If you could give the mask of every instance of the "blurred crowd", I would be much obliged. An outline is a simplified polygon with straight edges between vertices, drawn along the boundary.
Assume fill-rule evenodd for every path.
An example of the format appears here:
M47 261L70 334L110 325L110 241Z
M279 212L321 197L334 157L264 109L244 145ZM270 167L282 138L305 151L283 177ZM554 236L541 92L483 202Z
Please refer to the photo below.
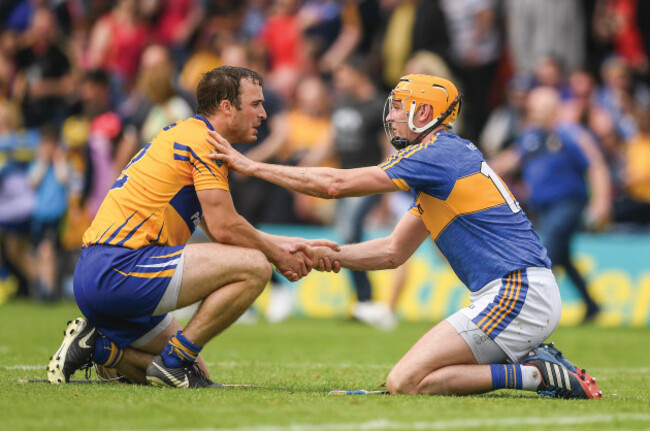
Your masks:
M71 277L83 233L121 169L164 126L194 114L196 85L205 71L225 64L250 67L265 76L265 106L269 115L254 145L240 148L252 159L293 165L354 167L377 164L392 151L383 134L382 113L387 93L405 73L426 73L450 78L464 95L461 116L454 126L459 135L473 141L496 166L525 209L531 196L525 169L499 169L504 153L526 146L520 142L541 106L552 106L552 125L569 123L584 135L604 168L588 176L587 200L598 194L598 201L581 214L582 229L642 229L650 220L650 2L639 0L38 0L2 0L0 10L0 296L17 294L47 301L71 296ZM252 223L298 223L340 226L343 241L359 241L364 228L390 225L409 203L400 195L336 203L296 195L258 180L231 175L234 205ZM358 273L354 279L360 299L369 296L366 276ZM532 91L543 86L547 97L528 98ZM519 151L518 168L531 161Z

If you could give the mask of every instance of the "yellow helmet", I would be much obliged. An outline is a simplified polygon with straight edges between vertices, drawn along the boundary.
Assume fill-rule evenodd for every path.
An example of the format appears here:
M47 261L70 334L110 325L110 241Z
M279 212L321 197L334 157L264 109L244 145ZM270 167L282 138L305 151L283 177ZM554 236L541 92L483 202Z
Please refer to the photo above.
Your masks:
M396 147L403 147L410 144L403 139L392 136L392 126L385 120L393 100L401 100L407 115L408 126L413 132L421 133L442 125L451 125L456 119L460 110L462 96L458 91L455 85L449 80L434 76L419 74L410 74L402 77L391 93L386 103L384 119L389 139ZM422 127L416 127L413 123L413 118L418 107L424 103L429 104L433 110L433 120Z

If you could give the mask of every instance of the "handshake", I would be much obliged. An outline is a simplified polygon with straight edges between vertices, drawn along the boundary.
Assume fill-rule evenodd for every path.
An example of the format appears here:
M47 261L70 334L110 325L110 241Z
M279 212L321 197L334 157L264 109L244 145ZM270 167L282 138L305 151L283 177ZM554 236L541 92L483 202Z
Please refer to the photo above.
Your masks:
M340 251L340 246L336 243L327 239L307 240L300 238L286 238L286 242L279 244L279 250L277 254L270 259L275 266L277 272L281 274L290 281L294 282L305 276L312 270L332 272L338 273L341 268L340 261L335 257Z

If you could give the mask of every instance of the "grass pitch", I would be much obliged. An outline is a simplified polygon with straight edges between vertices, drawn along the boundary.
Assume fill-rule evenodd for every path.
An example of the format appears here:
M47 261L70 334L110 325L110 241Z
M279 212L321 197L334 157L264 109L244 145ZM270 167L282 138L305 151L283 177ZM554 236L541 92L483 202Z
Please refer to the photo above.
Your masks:
M182 430L250 430L257 431L296 430L321 431L327 430L460 429L650 429L650 370L649 353L650 329L602 328L591 326L560 328L552 338L570 359L596 376L605 398L601 400L560 400L543 398L529 392L501 391L470 397L399 396L376 395L356 396L327 396L328 391L335 389L379 389L391 367L431 325L427 323L401 323L397 330L386 334L350 321L293 319L279 324L234 325L203 350L214 380L221 383L261 385L254 388L230 388L215 390L176 390L121 384L85 384L51 385L43 383L20 383L24 379L45 378L45 366L49 357L58 348L66 321L80 314L74 304L44 305L13 301L0 308L0 430ZM79 372L72 378L84 378Z

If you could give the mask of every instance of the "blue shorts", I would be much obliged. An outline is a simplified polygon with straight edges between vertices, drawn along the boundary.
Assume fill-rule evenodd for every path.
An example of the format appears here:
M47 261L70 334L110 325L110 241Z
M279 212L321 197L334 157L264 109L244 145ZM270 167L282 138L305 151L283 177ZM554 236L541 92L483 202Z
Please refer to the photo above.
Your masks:
M73 283L75 298L82 313L100 332L121 347L126 347L146 334L164 321L168 314L153 315L167 289L180 261L185 245L175 246L151 246L135 249L103 245L92 245L83 249L74 272Z

